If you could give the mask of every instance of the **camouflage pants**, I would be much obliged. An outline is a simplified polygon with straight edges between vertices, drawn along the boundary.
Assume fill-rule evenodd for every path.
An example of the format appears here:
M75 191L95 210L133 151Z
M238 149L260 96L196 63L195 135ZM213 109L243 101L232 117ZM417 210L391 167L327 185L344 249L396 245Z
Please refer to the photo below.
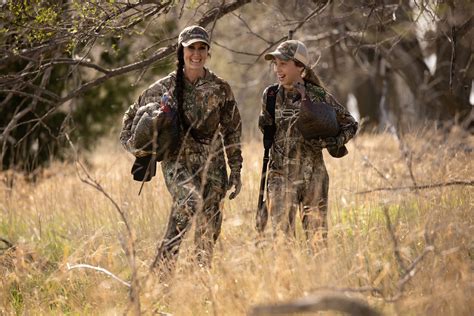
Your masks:
M174 199L164 238L158 249L158 253L152 266L153 269L158 269L165 275L172 271L178 254L180 245L186 233L191 226L194 216L196 221L195 236L196 258L199 264L208 266L212 257L213 247L220 233L222 220L222 215L220 209L220 204L226 193L227 179L226 165L223 155L219 155L213 159L209 160L198 154L193 154L177 161L162 161L162 169L167 188Z
M297 159L286 158L276 159L279 163L270 163L270 170L268 178L268 205L272 223L274 234L283 232L287 235L295 236L295 218L298 207L299 209L303 228L308 242L313 243L318 240L326 241L327 235L327 220L328 200L329 178L321 153L315 157L304 157Z

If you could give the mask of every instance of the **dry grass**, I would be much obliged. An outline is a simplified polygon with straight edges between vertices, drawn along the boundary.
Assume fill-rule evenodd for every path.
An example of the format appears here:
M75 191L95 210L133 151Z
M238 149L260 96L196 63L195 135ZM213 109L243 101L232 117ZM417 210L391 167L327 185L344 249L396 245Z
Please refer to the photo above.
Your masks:
M221 236L217 244L211 270L201 270L191 263L193 245L191 232L183 245L175 277L171 285L166 286L151 279L141 289L142 310L147 314L166 312L176 315L244 315L255 305L286 301L314 293L323 288L344 288L377 287L387 299L398 294L397 285L404 272L397 262L383 210L388 209L402 262L407 267L426 247L425 234L436 248L417 264L416 274L406 283L402 296L394 303L386 302L381 296L368 292L350 294L363 299L383 313L392 315L474 315L473 291L474 227L472 186L455 186L415 191L376 192L356 195L357 191L381 187L394 187L411 184L407 166L398 148L398 143L389 135L363 135L349 145L350 155L339 160L326 157L331 182L330 195L330 223L329 246L313 255L308 254L300 240L288 244L264 242L258 245L254 224L262 149L258 142L244 144L243 190L235 201L225 201L223 208L225 218ZM17 247L0 253L0 314L91 314L110 315L121 314L127 308L128 288L103 274L92 270L67 270L66 264L86 263L105 268L126 280L130 279L131 272L122 246L124 226L112 204L97 191L81 182L72 165L54 163L34 185L16 175L11 189L4 182L0 192L0 236L13 242ZM145 186L141 196L137 196L139 184L133 182L129 174L132 158L110 140L93 154L86 157L90 173L127 213L137 239L138 274L142 279L146 276L157 245L163 234L170 206L170 198L160 175ZM458 180L472 180L473 170L472 157L473 137L461 138L453 132L448 138L434 134L412 135L405 140L413 151L413 172L418 184L426 184Z

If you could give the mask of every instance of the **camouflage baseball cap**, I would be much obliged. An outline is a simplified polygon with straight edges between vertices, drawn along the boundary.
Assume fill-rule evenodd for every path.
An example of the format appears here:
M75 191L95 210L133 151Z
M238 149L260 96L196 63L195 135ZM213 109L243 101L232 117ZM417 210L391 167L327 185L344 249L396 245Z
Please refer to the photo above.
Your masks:
M309 60L307 49L305 45L301 41L295 40L289 40L280 44L275 51L272 52L265 55L265 60L273 60L275 57L286 61L291 59L296 60L300 62L306 66L308 66Z
M179 35L178 41L178 45L179 43L185 47L187 47L192 44L198 42L202 42L210 46L210 41L208 32L202 27L197 25L193 25L187 27L183 29Z

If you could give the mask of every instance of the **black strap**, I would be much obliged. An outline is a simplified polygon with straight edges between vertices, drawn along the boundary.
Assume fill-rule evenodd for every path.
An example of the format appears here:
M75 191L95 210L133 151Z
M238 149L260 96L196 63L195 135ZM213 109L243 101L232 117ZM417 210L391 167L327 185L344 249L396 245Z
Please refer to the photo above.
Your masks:
M266 104L266 109L269 113L272 119L272 125L264 126L264 137L263 135L264 148L268 150L270 149L273 143L276 130L275 117L275 110L277 93L279 85L275 84L268 87L267 93Z

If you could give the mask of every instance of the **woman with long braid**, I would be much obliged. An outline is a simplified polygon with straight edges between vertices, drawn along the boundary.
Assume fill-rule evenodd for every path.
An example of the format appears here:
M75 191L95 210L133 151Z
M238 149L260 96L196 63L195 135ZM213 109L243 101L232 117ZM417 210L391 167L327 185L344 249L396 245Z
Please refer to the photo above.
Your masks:
M140 157L140 150L133 147L133 136L135 116L147 107L161 106L165 103L178 113L179 121L181 126L180 145L176 151L168 154L161 163L166 186L173 198L173 205L164 237L158 248L157 255L151 268L166 278L173 269L183 237L191 226L192 218L196 217L195 241L197 262L205 267L210 264L214 244L219 236L222 220L220 205L228 190L235 188L228 198L233 199L240 192L242 159L240 142L241 134L241 118L229 84L204 67L206 60L209 55L210 43L209 36L206 30L199 26L189 26L180 33L178 40L177 57L178 61L176 70L150 86L125 113L121 135L121 142L126 149ZM230 168L230 175L228 178L224 151Z

